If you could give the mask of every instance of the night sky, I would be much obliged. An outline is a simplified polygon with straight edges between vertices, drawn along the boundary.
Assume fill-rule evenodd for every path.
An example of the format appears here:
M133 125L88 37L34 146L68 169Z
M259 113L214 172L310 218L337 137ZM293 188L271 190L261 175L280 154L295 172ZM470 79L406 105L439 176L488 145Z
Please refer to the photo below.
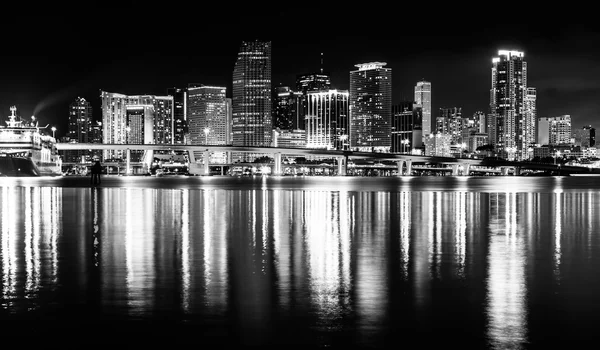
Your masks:
M463 116L470 116L476 111L488 112L492 57L501 49L524 51L528 67L528 86L536 87L538 116L572 115L573 129L585 125L600 126L600 24L594 23L592 9L575 6L557 8L550 5L519 5L519 10L496 3L482 3L481 8L470 4L437 4L430 2L349 5L342 2L332 5L310 2L276 6L267 2L238 5L226 2L207 7L201 2L84 1L64 4L53 2L38 4L27 2L3 6L0 28L2 46L0 62L0 116L3 120L10 114L9 106L16 105L21 116L28 117L34 114L42 125L49 124L58 128L57 138L66 134L68 106L78 95L92 102L95 118L100 119L100 90L119 93L165 95L168 87L185 87L188 83L227 86L229 96L233 67L242 40L270 40L272 44L272 86L294 86L296 75L319 71L320 55L324 55L324 70L332 75L332 88L349 89L349 72L355 64L376 61L385 62L392 70L393 103L412 99L415 82L423 78L431 82L433 115L437 116L439 108L462 107Z

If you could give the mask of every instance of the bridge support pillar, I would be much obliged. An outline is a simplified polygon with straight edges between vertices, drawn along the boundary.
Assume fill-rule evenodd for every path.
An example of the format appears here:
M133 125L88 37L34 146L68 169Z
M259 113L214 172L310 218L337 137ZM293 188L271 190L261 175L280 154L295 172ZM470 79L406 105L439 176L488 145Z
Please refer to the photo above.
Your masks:
M152 165L154 161L154 150L149 149L151 150L146 150L144 153L144 163L145 169L143 169L146 173L150 173L150 170Z
M520 175L521 171L521 167L516 167L515 166L513 175L518 176L516 175Z
M468 164L463 164L463 175L465 176L469 176L470 172L470 164L466 163Z
M405 175L411 176L412 174L412 160L408 159L410 160L406 160L406 170Z
M280 176L282 175L281 158L281 153L278 152L274 154L274 167L273 172L272 174L276 176Z
M210 157L210 153L207 149L203 154L203 174L201 175L208 176L210 175L210 168L209 163Z
M401 176L404 175L403 170L404 164L404 160L398 160L400 161L396 161L397 167L397 176Z
M194 153L192 150L188 150L188 155L189 163L195 163L196 161Z
M506 176L504 175L508 175L509 167L501 167L501 175Z
M347 176L347 158L345 157L337 157L337 176Z
M451 174L454 176L459 175L459 164L451 164L452 172Z
M132 150L128 149L126 151L126 162L125 175L130 175L132 174L131 163L131 151Z

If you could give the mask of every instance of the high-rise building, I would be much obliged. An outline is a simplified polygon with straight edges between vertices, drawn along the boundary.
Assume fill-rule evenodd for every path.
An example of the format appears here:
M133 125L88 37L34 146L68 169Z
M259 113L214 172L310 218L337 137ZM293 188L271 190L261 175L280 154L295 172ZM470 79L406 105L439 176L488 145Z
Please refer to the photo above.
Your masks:
M562 116L550 117L541 117L538 121L538 128L537 143L540 145L560 145L571 144L571 119L570 115L560 115Z
M514 154L517 160L528 158L531 146L535 133L535 123L532 117L535 113L535 89L527 89L527 64L524 58L524 53L520 51L498 50L498 57L492 58L490 101L490 113L494 114L495 122L491 127L495 130L487 132L495 136L489 140L503 156Z
M359 69L350 72L350 89L349 93L350 105L350 147L355 150L373 152L371 151L389 152L391 147L391 115L392 93L392 68L385 68L386 62L371 62L354 65Z
M186 104L187 100L187 93L186 89L178 88L175 87L167 89L167 95L173 97L173 125L174 123L173 132L173 144L182 144L186 143L187 125L187 108Z
M349 91L333 90L327 91L310 91L306 93L307 101L306 126L306 147L310 148L333 149L342 150L349 136L349 107L348 103L349 95Z
M421 105L417 104L413 101L404 101L400 103L392 106L391 139L391 153L412 153L414 149L420 145L422 141L422 109Z
M229 122L227 114L226 87L220 87L199 85L199 86L194 85L187 88L188 125L190 144L201 145L224 145L228 144Z
M233 72L232 96L233 146L270 146L272 134L271 105L271 42L245 41L241 45Z
M296 90L301 93L305 94L310 91L325 91L331 89L331 80L329 74L321 73L313 73L309 74L298 75L296 81Z
M300 116L301 107L302 93L291 90L289 87L285 86L275 87L273 114L273 129L283 130L304 129L304 115Z
M462 143L462 131L466 126L462 116L461 107L452 107L450 108L440 108L440 112L439 117L436 118L436 122L435 133L447 134L451 136L451 144L456 145Z
M585 148L594 147L595 145L595 129L591 125L587 125L580 128L573 130L574 146L580 146Z
M126 144L152 144L154 140L153 126L154 112L154 106L151 104L132 104L126 106ZM130 160L136 162L140 161L142 159L144 151L142 150L130 150Z
M480 111L476 111L472 116L473 124L474 131L477 133L487 133L487 125L486 116L484 112Z
M431 89L431 82L426 81L423 79L417 83L414 89L415 95L414 99L416 103L422 107L423 114L422 129L422 138L420 147L424 145L424 140L429 134L434 132L434 121L432 120Z
M173 96L135 95L127 95L116 93L101 91L102 111L102 131L103 143L108 144L127 144L127 129L128 125L127 112L127 107L137 105L151 105L153 113L151 121L147 121L151 126L152 134L151 143L160 144L171 144L173 141ZM125 153L121 150L112 151L108 150L104 152L104 159L116 158L125 159Z
M525 154L525 149L526 147L528 156L522 158L533 158L533 148L535 147L537 139L537 107L536 109L537 92L535 88L531 87L527 87L524 102L523 131L522 129L523 146L524 150L523 154Z
M69 115L67 135L69 139L69 142L84 143L91 142L90 135L93 120L92 109L90 102L81 97L77 97L69 106ZM90 157L90 151L85 150L64 151L64 162L80 162Z

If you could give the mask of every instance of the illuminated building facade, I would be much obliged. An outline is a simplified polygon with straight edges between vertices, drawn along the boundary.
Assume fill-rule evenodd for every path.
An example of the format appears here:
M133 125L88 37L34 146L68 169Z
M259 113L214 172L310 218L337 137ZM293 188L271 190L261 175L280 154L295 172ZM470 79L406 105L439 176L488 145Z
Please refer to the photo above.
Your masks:
M329 74L326 74L321 71L321 73L315 73L300 75L297 76L296 83L296 87L297 91L305 95L310 91L327 91L331 89L331 79Z
M416 83L414 90L415 95L414 98L415 102L422 107L423 118L422 125L422 136L421 145L423 145L426 137L431 133L435 132L432 117L432 112L431 97L432 89L431 82L422 80Z
M406 101L392 106L391 137L391 153L412 153L413 149L420 146L422 141L422 109L421 105L417 104L413 101Z
M306 134L305 130L299 129L293 130L273 130L273 147L296 148L306 148Z
M135 105L126 105L126 144L150 144L154 143L153 134L154 105L133 104ZM140 161L143 155L143 151L139 150L130 150L130 161Z
M167 95L173 97L173 144L186 144L187 126L187 93L186 89L178 88L173 88L167 89Z
M306 117L306 148L332 149L342 150L349 136L349 104L348 106L349 95L349 91L333 90L327 91L309 91L306 95L307 102Z
M391 147L391 115L392 93L392 68L385 68L386 62L372 62L354 65L359 69L350 72L350 89L349 93L350 105L350 147L354 150L372 152L370 151L389 152Z
M425 137L425 155L430 156L451 157L451 135L438 133L436 134L430 134Z
M188 110L187 115L190 144L197 145L224 145L228 144L229 136L229 124L226 94L226 87L220 87L200 85L192 85L187 87L187 102Z
M69 115L67 136L69 137L69 142L82 143L86 143L91 142L90 134L93 121L92 108L90 102L78 96L69 106ZM83 150L64 151L64 162L79 162L90 157L90 151Z
M538 123L538 130L537 143L540 145L557 145L572 144L571 135L571 119L570 115L560 115L562 116L550 117L540 117Z
M461 107L453 107L451 108L440 108L439 115L436 119L435 133L447 134L451 136L451 144L456 145L462 143L462 132L466 127L465 122L462 117Z
M537 92L535 88L527 87L524 101L523 126L522 130L523 150L524 148L522 159L529 159L533 157L533 147L535 147L537 139L537 107L536 109Z
M232 117L233 121L232 130L233 136L232 145L237 146L269 146L271 142L272 131L271 100L271 42L245 41L241 45L233 72L232 97Z
M102 130L103 143L108 144L127 144L127 128L128 124L127 115L127 107L135 105L151 105L153 110L152 119L150 123L152 131L151 143L160 144L171 144L173 141L173 112L173 96L137 95L127 95L102 91L101 90ZM104 151L104 159L109 159L114 158L121 159L125 159L125 152L121 150L110 150Z
M509 154L514 154L515 160L529 159L529 152L535 133L535 124L534 109L530 108L535 104L535 90L527 88L527 64L524 58L524 53L520 51L498 50L498 57L492 58L490 101L490 111L495 117L492 125L493 131L488 130L490 137L490 142L495 145L497 150L505 157Z

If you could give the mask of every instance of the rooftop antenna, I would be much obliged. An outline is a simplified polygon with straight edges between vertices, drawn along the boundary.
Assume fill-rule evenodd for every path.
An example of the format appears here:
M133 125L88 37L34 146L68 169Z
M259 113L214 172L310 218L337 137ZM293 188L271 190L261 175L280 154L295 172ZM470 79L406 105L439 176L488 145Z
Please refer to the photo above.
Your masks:
M322 75L323 73L323 54L321 51L321 66L320 71Z

